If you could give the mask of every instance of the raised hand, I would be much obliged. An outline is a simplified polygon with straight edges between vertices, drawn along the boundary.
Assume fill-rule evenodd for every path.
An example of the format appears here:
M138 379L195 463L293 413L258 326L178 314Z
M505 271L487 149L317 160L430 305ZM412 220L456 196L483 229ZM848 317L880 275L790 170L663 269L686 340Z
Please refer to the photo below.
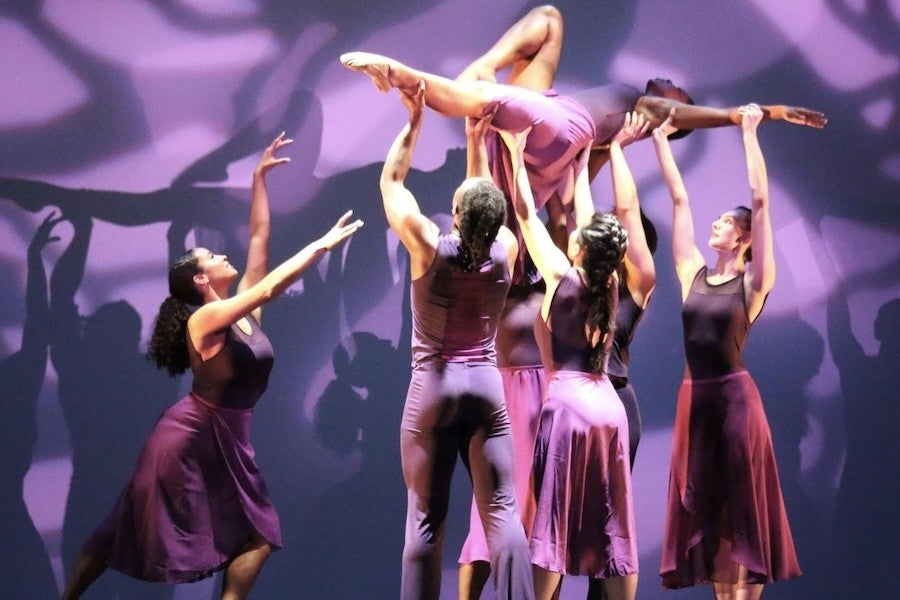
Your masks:
M759 105L751 103L740 107L738 111L742 118L741 125L743 130L750 132L755 131L758 125L763 120L763 112Z
M293 139L285 138L285 132L281 132L264 150L256 167L256 174L263 176L274 167L278 165L290 162L290 157L276 157L275 153L283 147L293 143Z
M346 223L352 215L353 211L349 210L340 217L335 225L320 239L325 249L330 250L354 234L357 230L363 226L363 221L358 219L348 224Z
M38 252L50 243L61 240L58 236L50 236L53 229L57 224L66 219L54 210L46 216L36 231L29 246L29 252Z
M623 148L629 144L645 137L650 125L650 121L645 118L642 113L634 112L627 112L625 118L625 122L623 126L615 136L612 141L620 144Z
M402 101L409 111L410 121L418 120L422 115L425 106L424 95L426 85L424 80L419 80L415 90L411 93L402 88L398 89Z
M679 129L673 125L676 109L672 108L667 117L660 125L652 130L651 134L655 142L666 141L670 135Z

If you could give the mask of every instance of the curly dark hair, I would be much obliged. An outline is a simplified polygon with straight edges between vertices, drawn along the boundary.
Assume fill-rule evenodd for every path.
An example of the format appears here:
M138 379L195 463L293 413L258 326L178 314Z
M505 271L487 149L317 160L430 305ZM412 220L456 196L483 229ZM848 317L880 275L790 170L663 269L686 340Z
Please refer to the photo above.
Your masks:
M458 228L461 239L460 258L463 268L468 271L474 271L489 258L491 248L501 225L506 221L506 200L504 194L489 180L483 179L476 182L466 189L456 207L459 218Z
M172 377L185 371L190 365L186 340L188 319L192 312L190 307L202 304L203 299L193 282L193 277L201 271L195 251L190 250L177 260L169 270L169 296L161 304L155 323L148 350L148 358L156 363L158 368L165 368Z
M597 213L592 216L590 223L581 228L578 242L585 250L582 265L587 277L587 286L591 302L591 323L601 332L601 341L594 346L591 353L590 367L592 372L602 374L607 353L605 339L614 333L618 289L613 275L622 263L628 244L627 233L614 215L607 213Z

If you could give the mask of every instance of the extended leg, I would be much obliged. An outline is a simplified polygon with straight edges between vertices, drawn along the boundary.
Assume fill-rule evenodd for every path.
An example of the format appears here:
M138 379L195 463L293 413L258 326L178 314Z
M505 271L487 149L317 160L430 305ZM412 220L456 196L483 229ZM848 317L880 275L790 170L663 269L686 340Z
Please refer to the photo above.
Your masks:
M563 35L563 22L561 13L554 6L546 5L534 8L502 35L500 39L484 54L463 71L456 80L463 81L473 81L477 80L496 81L496 72L512 65L511 71L506 83L541 92L552 87L559 64Z
M62 600L74 600L80 597L88 588L106 569L108 565L107 560L89 554L81 553L78 557L69 580L62 595Z
M341 63L349 68L369 75L378 89L384 93L394 87L409 93L414 93L420 80L425 82L425 103L434 110L448 117L481 117L489 102L494 99L493 84L489 82L463 81L455 81L438 75L415 69L393 59L375 54L360 52L346 53L340 57Z

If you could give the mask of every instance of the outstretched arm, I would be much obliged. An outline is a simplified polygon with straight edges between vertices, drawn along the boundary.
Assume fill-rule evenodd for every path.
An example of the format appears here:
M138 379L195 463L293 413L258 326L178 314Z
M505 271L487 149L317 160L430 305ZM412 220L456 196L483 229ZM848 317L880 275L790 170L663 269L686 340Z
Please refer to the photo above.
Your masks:
M749 269L751 284L748 293L748 311L751 321L759 314L766 296L773 287L776 272L774 256L773 238L769 210L769 200L766 165L757 137L757 127L762 118L762 112L759 106L751 104L741 108L743 142L745 149L751 198L752 219L751 230L751 245L753 256Z
M682 287L682 300L686 299L693 276L704 263L703 258L695 243L693 222L688 196L680 173L674 159L668 139L673 130L671 119L667 118L661 125L652 131L652 137L664 179L673 203L673 254L676 272Z
M274 155L281 148L291 143L294 140L284 138L285 134L283 131L264 151L254 171L251 192L251 206L249 226L249 239L247 261L244 274L238 284L237 289L238 294L261 281L268 271L269 245L271 231L269 201L265 179L267 173L275 166L290 162L290 158L279 158ZM253 312L257 320L261 320L261 308Z
M490 124L493 114L489 114L481 118L466 117L465 126L467 142L467 178L480 177L491 179L491 175L486 146L486 136L490 128Z
M635 110L643 115L650 123L651 128L657 128L671 113L673 126L677 129L698 129L737 125L741 124L741 107L720 108L687 104L676 100L654 95L643 95L636 103ZM806 108L783 105L767 105L761 107L763 121L782 120L795 124L818 128L823 128L828 121L823 113Z
M384 163L380 181L380 186L384 210L389 224L411 255L411 278L416 279L426 270L433 257L437 242L438 228L433 222L422 214L420 208L411 192L405 187L405 180L410 168L412 156L421 127L423 113L425 84L421 81L415 95L409 95L400 90L401 97L409 111L409 119L391 146Z
M646 134L649 124L638 112L627 113L624 126L611 141L609 152L613 192L615 204L614 213L627 232L629 242L625 257L627 287L636 303L641 307L645 307L655 286L656 274L652 255L648 246L641 218L641 213L636 185L630 169L624 156L623 147L641 138Z
M221 343L220 334L221 330L245 316L252 313L268 301L280 295L303 274L306 269L317 261L320 256L348 238L364 224L359 220L348 223L353 211L346 211L328 232L276 267L256 284L229 298L208 302L197 309L189 319L188 326L191 339L203 357L210 346Z

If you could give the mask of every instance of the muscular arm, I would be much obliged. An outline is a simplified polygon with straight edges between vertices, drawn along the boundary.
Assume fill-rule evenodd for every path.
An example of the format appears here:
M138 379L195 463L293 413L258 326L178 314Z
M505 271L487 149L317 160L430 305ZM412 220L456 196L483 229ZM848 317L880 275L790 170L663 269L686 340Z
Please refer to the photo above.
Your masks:
M416 279L425 272L433 259L437 243L438 229L436 225L422 214L415 198L405 185L405 180L410 168L412 156L421 127L423 112L423 100L424 84L414 97L407 96L401 91L401 95L410 110L409 119L392 144L385 160L380 180L380 186L384 210L389 224L411 255L411 278Z

